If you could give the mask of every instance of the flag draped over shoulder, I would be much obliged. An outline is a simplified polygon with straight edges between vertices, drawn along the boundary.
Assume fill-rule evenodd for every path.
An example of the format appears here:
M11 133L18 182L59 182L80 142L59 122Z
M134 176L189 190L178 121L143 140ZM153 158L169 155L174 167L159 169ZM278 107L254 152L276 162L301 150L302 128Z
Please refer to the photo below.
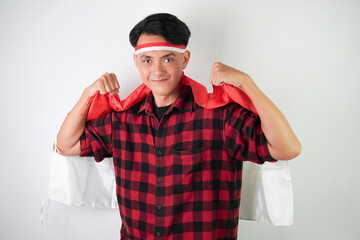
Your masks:
M256 110L250 98L239 88L226 84L222 86L213 86L214 90L213 93L208 93L205 86L184 75L183 72L181 80L182 84L190 86L193 93L195 102L202 107L208 109L214 109L225 105L231 102L235 102L249 110L256 113ZM142 84L125 99L121 101L118 95L104 94L100 94L99 92L92 97L89 102L90 106L87 115L86 120L94 120L102 117L112 109L116 111L123 111L128 109L132 106L144 99L146 95L151 91L145 84Z

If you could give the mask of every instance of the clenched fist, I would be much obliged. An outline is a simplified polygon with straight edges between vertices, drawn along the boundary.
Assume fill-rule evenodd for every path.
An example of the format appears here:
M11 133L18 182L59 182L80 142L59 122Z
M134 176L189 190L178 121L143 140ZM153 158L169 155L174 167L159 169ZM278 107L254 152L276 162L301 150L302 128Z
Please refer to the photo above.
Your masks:
M94 95L95 93L99 91L101 93L99 94L104 94L111 93L111 95L114 95L119 93L119 89L120 87L117 79L115 74L113 73L104 73L103 75L88 87L85 90L86 94L90 97Z
M232 85L236 87L242 88L243 84L251 80L250 76L247 74L236 69L219 62L215 62L217 63L214 63L210 79L210 81L213 85L218 86L222 86L224 82L225 83Z

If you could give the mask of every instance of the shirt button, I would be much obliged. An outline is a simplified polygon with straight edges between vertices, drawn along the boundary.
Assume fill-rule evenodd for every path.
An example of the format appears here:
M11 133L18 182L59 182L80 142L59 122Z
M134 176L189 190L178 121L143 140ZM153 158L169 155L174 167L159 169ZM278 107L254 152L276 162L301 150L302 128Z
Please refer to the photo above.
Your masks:
M161 209L161 205L159 205L156 207L160 210Z
M159 127L155 127L155 130L158 131L159 129Z
M162 180L161 178L158 178L158 179L159 184Z
M160 157L162 155L162 151L158 150L160 151L157 152Z
M156 235L159 236L161 235L160 232L157 232Z

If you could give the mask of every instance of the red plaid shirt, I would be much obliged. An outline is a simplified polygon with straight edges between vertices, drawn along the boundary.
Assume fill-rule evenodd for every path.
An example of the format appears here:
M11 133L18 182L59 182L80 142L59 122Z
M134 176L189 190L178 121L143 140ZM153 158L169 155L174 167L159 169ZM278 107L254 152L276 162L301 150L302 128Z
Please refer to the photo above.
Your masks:
M113 157L116 177L118 203L122 222L121 239L207 239L236 239L242 179L242 161L261 163L274 160L269 154L266 144L266 140L260 126L259 116L234 103L215 109L204 109L196 104L189 86L183 86L179 96L159 122L153 111L153 96L151 92L142 102L123 112L112 111L103 118L87 122L85 130L81 138L81 156L94 156L96 161L100 161L107 157Z

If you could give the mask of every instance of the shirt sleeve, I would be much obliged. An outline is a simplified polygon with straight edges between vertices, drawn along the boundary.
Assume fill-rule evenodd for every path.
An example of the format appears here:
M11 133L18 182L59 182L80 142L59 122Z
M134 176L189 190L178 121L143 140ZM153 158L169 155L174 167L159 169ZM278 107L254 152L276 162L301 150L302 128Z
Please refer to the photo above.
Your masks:
M91 120L86 122L84 131L80 138L80 143L81 151L80 156L93 156L98 163L107 157L112 157L112 129L111 112L104 117L96 120Z
M267 141L261 127L260 117L257 114L250 111L237 104L229 104L226 110L224 133L225 141L225 146L227 147L228 151L232 158L237 160L244 161L250 161L255 163L262 164L266 161L275 162L276 160L272 158L269 152L267 145Z

